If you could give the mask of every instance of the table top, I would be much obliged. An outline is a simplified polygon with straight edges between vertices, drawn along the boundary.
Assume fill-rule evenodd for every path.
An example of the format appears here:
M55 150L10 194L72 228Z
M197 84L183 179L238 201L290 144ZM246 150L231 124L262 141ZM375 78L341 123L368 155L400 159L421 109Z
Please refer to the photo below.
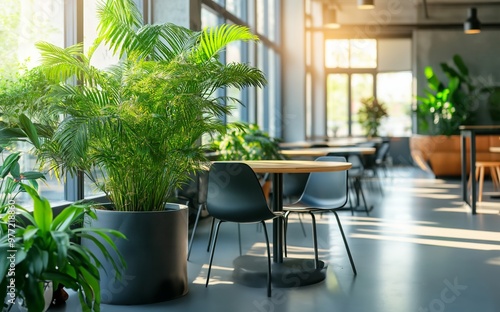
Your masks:
M500 125L463 125L458 128L462 131L469 131L484 132L488 133L489 131L493 131L493 134L495 134L499 132L500 130Z
M324 156L330 153L337 153L342 154L357 153L366 155L370 155L376 153L376 149L372 147L331 147L327 148L305 148L286 150L282 150L281 153L286 156Z
M351 168L353 164L346 162L313 161L303 160L260 160L248 161L244 160L242 161L216 161L219 162L237 162L244 163L251 167L254 172L259 173L304 173L317 172L340 171L347 170Z
M287 142L283 142L278 145L283 148L308 148L316 144L327 145L330 147L341 147L346 146L353 145L366 142L373 142L380 143L382 139L380 138L373 138L369 139L364 137L346 137L344 138L335 138L328 141L309 141Z

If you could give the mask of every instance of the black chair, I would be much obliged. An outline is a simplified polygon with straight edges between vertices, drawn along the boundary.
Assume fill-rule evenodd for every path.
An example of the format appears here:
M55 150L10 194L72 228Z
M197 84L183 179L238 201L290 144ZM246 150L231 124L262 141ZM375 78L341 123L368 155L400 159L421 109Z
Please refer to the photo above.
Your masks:
M377 148L375 154L365 155L362 156L362 160L364 167L364 171L363 178L370 181L376 183L369 183L373 190L374 189L373 185L375 184L379 191L382 196L384 193L379 170L380 168L384 169L386 175L386 160L388 156L390 144L389 141L384 139L381 143L367 142L358 144L358 146L373 147Z
M363 202L366 214L369 215L369 211L374 207L368 207L363 189L362 180L364 176L364 168L363 161L361 155L357 154L350 154L347 159L353 166L348 170L348 174L349 182L353 189L356 197L356 206L360 206L360 197ZM351 212L354 213L354 206L351 201L351 197L349 197L351 208Z
M209 173L208 178L207 209L210 215L219 220L217 221L212 242L209 266L207 276L206 287L208 286L213 259L220 226L222 222L251 223L260 223L264 229L267 247L268 265L267 290L267 295L271 297L271 260L269 240L265 221L284 216L284 212L273 212L269 208L260 183L256 175L250 167L243 163L232 162L228 163L221 162L212 164Z
M312 219L312 226L314 250L315 262L317 268L319 264L316 223L314 213L319 212L330 211L335 215L349 258L355 276L357 273L351 253L338 215L336 210L344 207L348 199L347 171L337 171L335 172L314 172L310 174L302 196L293 204L284 206L285 216L285 230L287 230L287 221L290 213L306 213L310 215ZM346 162L345 157L331 156L324 156L316 159L316 161L327 161ZM286 234L285 237L285 256L287 251L286 248Z
M390 142L388 141L383 141L377 150L375 160L375 164L377 169L381 167L384 172L385 177L387 177L387 173L388 169L387 167L389 156L390 146Z

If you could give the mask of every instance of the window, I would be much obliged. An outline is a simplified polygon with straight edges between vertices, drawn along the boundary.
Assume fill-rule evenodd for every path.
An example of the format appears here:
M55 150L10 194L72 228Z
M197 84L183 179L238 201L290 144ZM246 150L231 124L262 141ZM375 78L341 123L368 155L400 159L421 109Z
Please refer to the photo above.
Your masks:
M281 56L278 50L280 0L255 0L251 1L241 0L227 0L223 1L203 0L202 13L202 27L213 26L223 23L238 23L245 22L248 27L255 28L260 39L259 43L238 43L229 45L222 57L224 62L242 62L251 64L260 69L265 73L268 83L264 88L250 88L240 91L229 89L220 91L241 101L242 105L236 104L232 115L226 117L226 122L240 121L256 123L264 130L269 132L271 136L281 137L280 81ZM212 9L215 5L227 11L223 16Z
M39 54L34 44L38 41L46 41L60 46L64 46L64 0L48 0L3 0L0 15L0 34L2 38L0 42L0 76L5 77L15 77L16 73L21 73L25 68L29 69L39 64ZM54 175L46 172L47 181L39 183L40 194L54 202L64 200L64 185L56 179ZM21 143L13 148L24 152L20 160L21 171L37 170L36 158L29 154L32 146ZM15 200L19 204L25 204L29 197L22 195Z
M365 134L359 124L357 114L361 104L361 100L373 96L388 107L389 116L382 121L379 135L402 136L411 134L411 120L410 113L412 93L411 57L411 39L326 39L325 45L326 95L326 125L328 137L345 136L360 136Z

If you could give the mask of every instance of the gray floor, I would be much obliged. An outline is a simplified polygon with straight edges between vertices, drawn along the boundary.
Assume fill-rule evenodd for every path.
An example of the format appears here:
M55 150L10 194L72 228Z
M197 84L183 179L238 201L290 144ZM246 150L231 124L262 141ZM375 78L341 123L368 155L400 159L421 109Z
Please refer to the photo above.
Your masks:
M426 174L411 168L400 168L392 171L390 178L383 179L384 196L380 195L376 188L366 185L369 201L375 207L369 217L360 211L353 216L347 211L340 213L359 274L354 277L334 219L328 215L318 218L321 255L329 264L326 281L311 286L285 289L274 287L272 298L267 298L265 288L251 288L231 283L232 259L238 256L238 245L234 227L225 224L222 228L209 287L204 286L207 269L208 255L205 251L209 225L209 219L203 221L195 242L189 266L190 292L184 297L176 300L145 306L119 306L101 305L101 311L243 311L254 312L353 311L357 312L462 311L492 312L500 311L500 200L496 202L485 194L485 202L478 206L478 215L472 216L460 199L459 180L430 179ZM312 256L311 235L303 236L297 219L292 219L288 242L293 255ZM258 231L255 225L246 225L243 229L243 243L244 253L265 255L262 233ZM73 294L64 308L54 309L50 311L80 311L78 300ZM306 229L310 230L310 223L305 219ZM487 190L491 191L491 184L487 184Z

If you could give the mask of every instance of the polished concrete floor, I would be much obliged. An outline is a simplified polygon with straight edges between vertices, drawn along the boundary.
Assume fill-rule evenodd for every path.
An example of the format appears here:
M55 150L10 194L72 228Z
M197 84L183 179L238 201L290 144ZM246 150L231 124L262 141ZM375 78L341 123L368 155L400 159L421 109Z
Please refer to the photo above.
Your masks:
M294 288L274 288L272 297L268 299L264 288L252 288L233 283L231 276L233 259L239 255L236 227L229 224L223 224L215 256L209 288L205 288L208 259L206 245L210 221L205 219L197 233L188 269L190 284L188 294L182 298L162 303L140 306L121 306L101 305L101 311L192 311L215 312L226 311L259 312L347 311L359 312L462 311L493 312L500 311L500 203L485 194L485 202L478 206L478 214L473 216L461 202L459 181L435 179L413 168L395 168L383 182L383 197L374 185L366 184L367 198L374 208L368 217L364 212L358 212L353 216L347 211L339 212L358 271L357 277L353 275L334 217L326 214L318 218L320 257L328 262L327 278L322 282L309 286ZM292 219L288 239L290 255L312 257L312 244L310 232L304 237L297 219ZM243 238L243 253L266 256L262 233L253 225L245 225L242 230ZM80 311L78 300L73 294L64 307L52 311ZM306 229L310 229L310 222L304 218ZM487 190L491 191L492 186L488 183Z

